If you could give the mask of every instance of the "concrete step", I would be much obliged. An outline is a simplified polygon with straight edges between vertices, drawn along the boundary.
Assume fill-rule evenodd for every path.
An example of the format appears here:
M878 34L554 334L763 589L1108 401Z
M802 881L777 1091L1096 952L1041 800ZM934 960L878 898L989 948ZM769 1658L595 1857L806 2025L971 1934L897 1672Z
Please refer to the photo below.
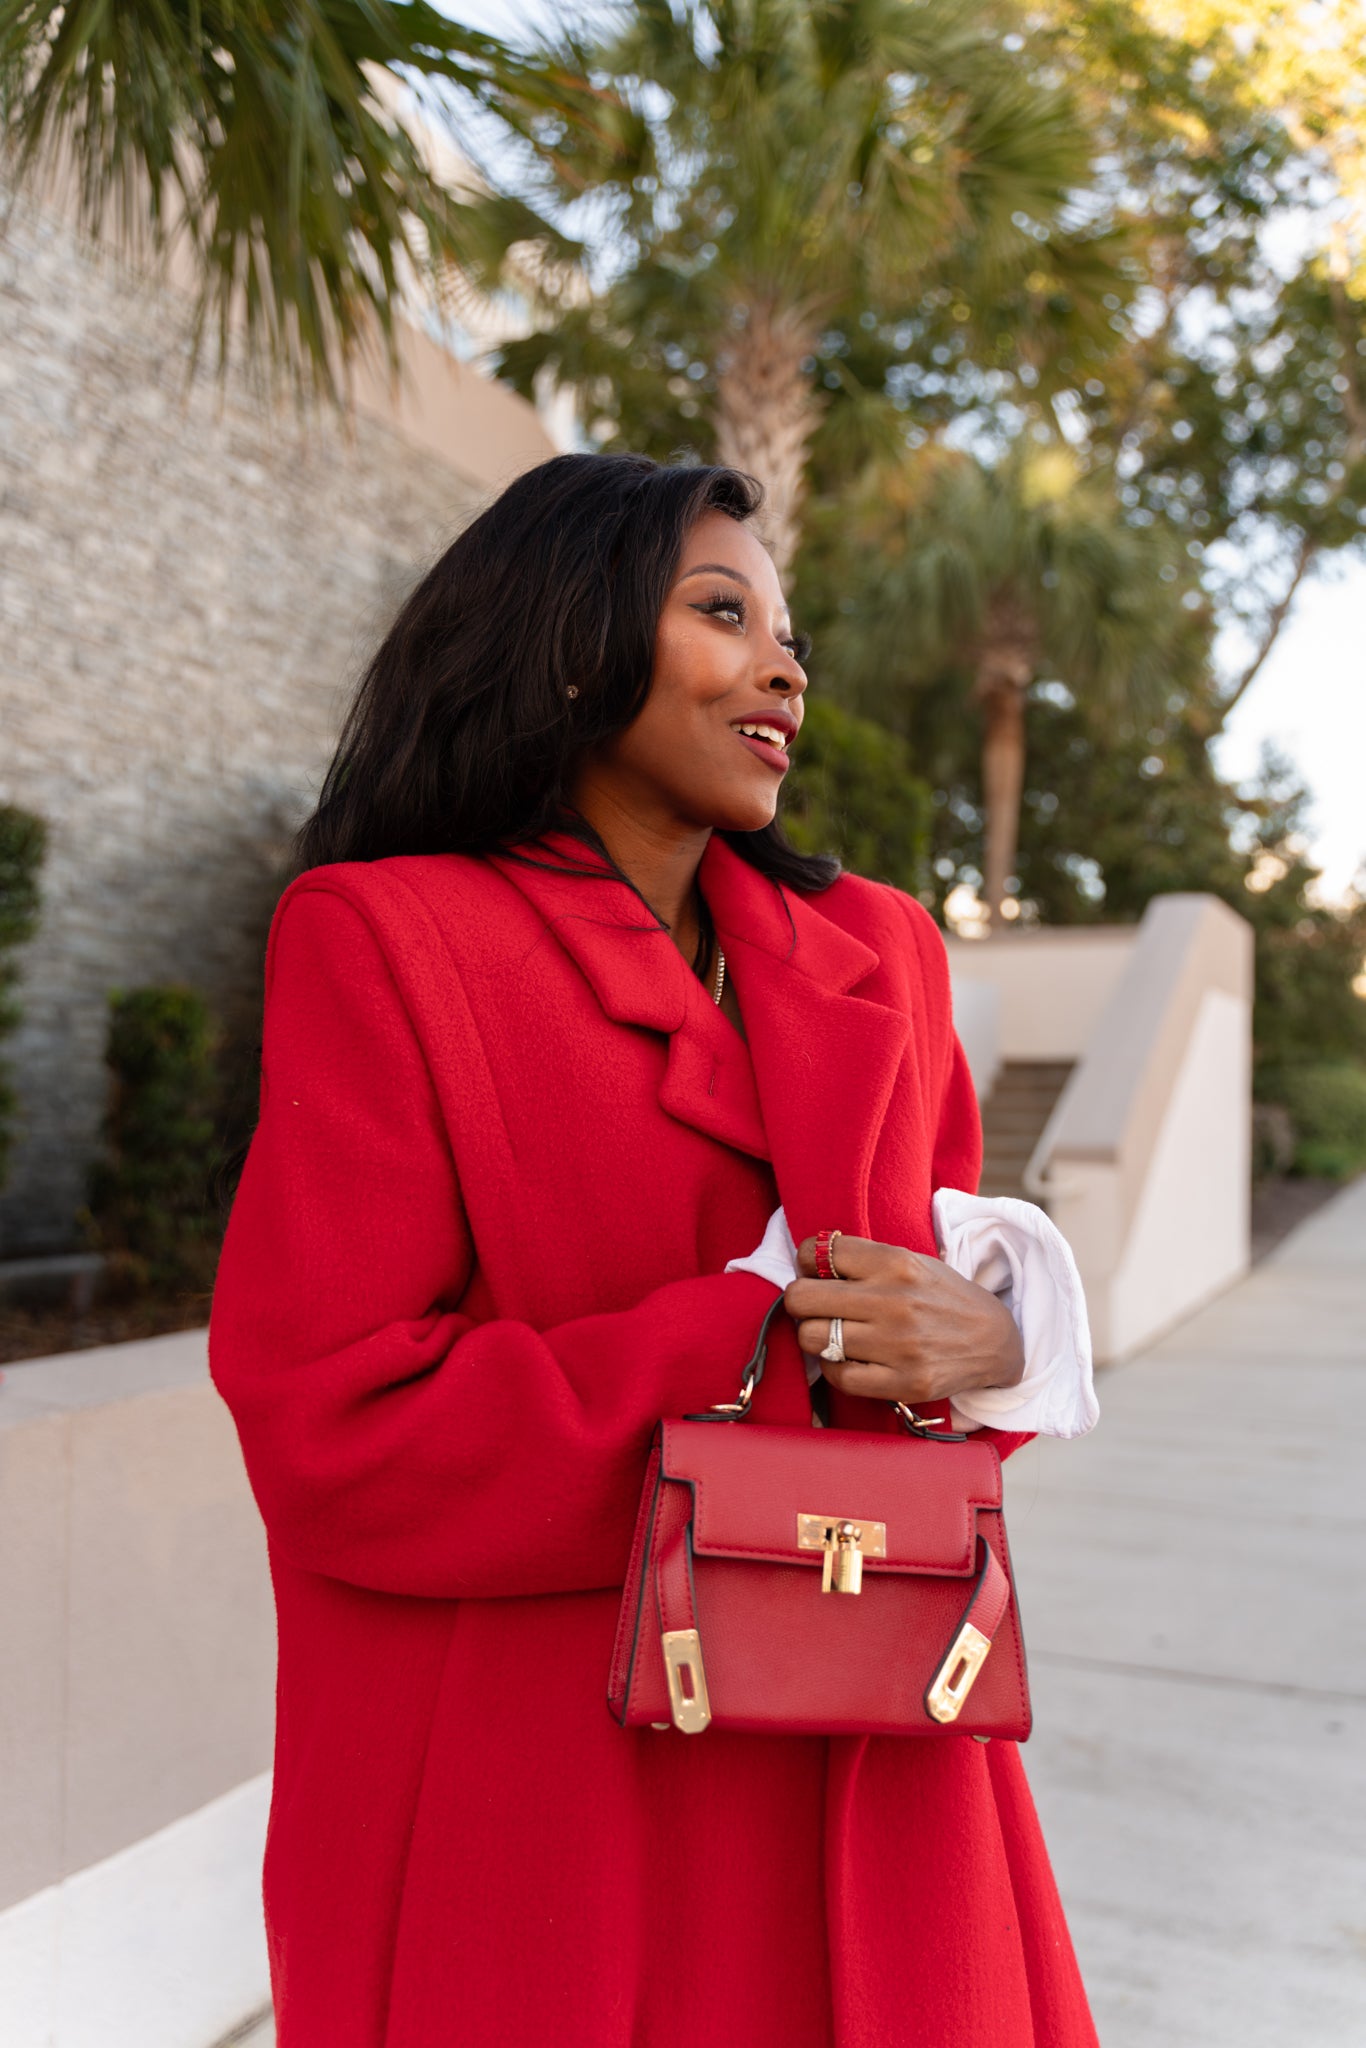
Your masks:
M1005 1158L1027 1161L1035 1146L1042 1127L1041 1123L1035 1131L1001 1134L989 1128L984 1135L984 1146L988 1157Z
M993 1133L1003 1136L1026 1135L1036 1137L1052 1110L1057 1097L1049 1094L1034 1101L1017 1100L1007 1103L991 1102L990 1127Z
M1053 1090L1063 1085L1072 1068L1066 1063L1008 1062L998 1071L995 1086L1007 1093L1016 1090L1028 1091L1034 1089Z
M984 1153L981 1192L988 1197L1007 1196L1029 1198L1023 1176L1041 1135L1072 1070L1070 1062L1007 1062L1001 1069L992 1090L982 1106Z

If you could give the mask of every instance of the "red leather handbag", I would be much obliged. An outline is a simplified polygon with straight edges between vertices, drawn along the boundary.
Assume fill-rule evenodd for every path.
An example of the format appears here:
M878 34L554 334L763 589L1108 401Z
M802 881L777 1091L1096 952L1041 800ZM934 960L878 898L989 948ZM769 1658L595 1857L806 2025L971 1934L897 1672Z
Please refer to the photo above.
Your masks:
M780 1297L766 1316L736 1402L701 1415L660 1422L649 1461L611 1664L608 1705L622 1726L653 1725L697 1734L711 1726L761 1733L1028 1736L1031 1719L1025 1663L1002 1513L1002 1471L994 1445L970 1437L937 1435L907 1409L899 1409L907 1436L758 1424L749 1415Z

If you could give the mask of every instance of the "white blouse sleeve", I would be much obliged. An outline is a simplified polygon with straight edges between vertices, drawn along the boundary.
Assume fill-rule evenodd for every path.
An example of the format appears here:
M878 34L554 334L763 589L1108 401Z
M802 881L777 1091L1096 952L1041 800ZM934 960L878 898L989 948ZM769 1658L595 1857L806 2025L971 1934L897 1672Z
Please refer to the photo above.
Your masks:
M1011 1197L983 1198L943 1188L933 1198L934 1225L941 1255L952 1269L999 1296L1012 1315L1022 1336L1026 1370L1014 1387L981 1389L956 1397L953 1414L967 1424L1071 1439L1088 1433L1100 1413L1094 1389L1091 1341L1083 1288L1069 1245L1041 1208Z

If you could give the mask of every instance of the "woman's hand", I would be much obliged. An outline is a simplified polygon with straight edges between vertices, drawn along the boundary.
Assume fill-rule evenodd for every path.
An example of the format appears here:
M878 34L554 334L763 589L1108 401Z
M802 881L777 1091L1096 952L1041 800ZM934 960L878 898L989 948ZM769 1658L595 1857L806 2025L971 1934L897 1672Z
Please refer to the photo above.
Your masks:
M1017 1385L1025 1369L1022 1341L1013 1317L996 1296L952 1271L940 1261L899 1247L840 1234L833 1254L841 1279L816 1279L815 1240L809 1237L798 1248L799 1277L785 1289L785 1307L796 1322L801 1349L817 1357L829 1342L831 1317L843 1318L844 1365L822 1360L823 1375L844 1393L906 1403L913 1407L976 1389Z

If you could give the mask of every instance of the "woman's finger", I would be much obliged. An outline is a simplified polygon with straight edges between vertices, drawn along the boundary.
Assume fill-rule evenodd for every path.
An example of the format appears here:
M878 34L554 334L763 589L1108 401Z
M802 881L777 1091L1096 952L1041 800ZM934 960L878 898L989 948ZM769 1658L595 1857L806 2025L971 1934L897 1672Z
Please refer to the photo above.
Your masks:
M799 1279L788 1284L783 1298L789 1314L798 1319L843 1314L848 1311L853 1315L858 1300L846 1282Z
M875 1340L872 1326L856 1322L842 1321L842 1346L847 1360L870 1364L876 1362L866 1359L865 1351ZM797 1325L797 1334L800 1348L810 1355L819 1358L830 1341L831 1321L828 1317L801 1320Z
M902 1398L900 1385L891 1369L875 1363L850 1360L842 1365L822 1363L822 1373L840 1393L885 1401Z
M840 1233L832 1249L831 1257L838 1282L902 1281L912 1285L920 1268L937 1266L937 1259L902 1247ZM809 1278L817 1277L815 1238L804 1239L798 1249L798 1272Z
M876 1255L889 1252L896 1248L840 1232L833 1247L832 1262L840 1280L855 1280L871 1277L880 1263ZM804 1239L798 1248L798 1267L800 1273L809 1277L817 1277L816 1240L813 1236Z
M789 1313L796 1317L852 1313L857 1315L860 1304L865 1309L874 1296L883 1304L894 1296L917 1299L927 1281L937 1278L942 1270L937 1260L896 1248L871 1246L871 1250L887 1252L896 1262L875 1275L837 1280L802 1278L790 1282L785 1290L785 1304Z

